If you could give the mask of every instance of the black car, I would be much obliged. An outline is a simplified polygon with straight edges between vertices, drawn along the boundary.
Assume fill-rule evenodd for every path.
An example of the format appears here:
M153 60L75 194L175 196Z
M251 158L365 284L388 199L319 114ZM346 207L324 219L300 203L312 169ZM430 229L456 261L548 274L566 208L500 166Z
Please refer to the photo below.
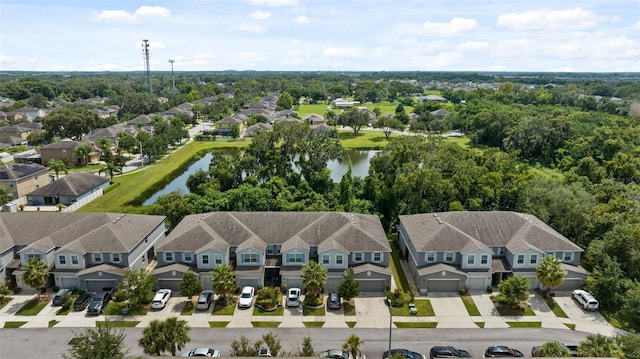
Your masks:
M426 359L426 357L422 354L406 349L392 349L391 351L391 355L389 355L389 352L387 351L384 352L382 358L385 359L389 357L390 356L395 356L398 355L403 357L407 359Z
M73 308L76 311L81 311L87 308L93 297L93 293L84 293L77 298L74 303Z
M99 293L94 296L88 307L87 312L89 314L98 315L102 314L103 311L112 298L112 295L111 291L105 291Z
M504 357L524 357L523 353L515 349L504 346L491 346L486 349L484 356L485 358Z
M465 350L455 348L451 346L433 346L430 351L430 358L469 358L471 357L469 352Z
M340 309L341 307L341 299L337 292L330 292L327 300L328 302L328 307L331 309Z

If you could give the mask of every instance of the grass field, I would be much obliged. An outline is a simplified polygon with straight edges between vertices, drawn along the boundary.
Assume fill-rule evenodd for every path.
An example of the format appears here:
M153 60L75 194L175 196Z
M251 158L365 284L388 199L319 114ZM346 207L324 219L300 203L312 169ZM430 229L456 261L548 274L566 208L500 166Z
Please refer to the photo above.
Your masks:
M30 316L36 315L50 302L46 301L42 301L38 298L31 300L25 304L22 308L20 308L16 314L17 315Z
M233 315L234 312L236 307L235 302L230 300L225 306L222 306L220 300L217 300L215 304L212 313L212 315Z
M28 322L24 321L8 321L4 323L4 328L19 328Z
M281 322L275 321L253 321L251 322L253 326L253 327L260 328L275 328L279 326Z
M541 326L541 322L505 322L512 328L540 328Z
M425 300L415 300L414 303L416 307L417 311L417 316L435 316L435 314L429 299ZM412 315L409 310L408 305L404 305L403 307L392 307L391 311L393 316L410 316Z
M317 308L311 308L303 307L303 315L308 316L323 316L326 314L324 305L323 307Z
M254 307L253 314L253 315L264 316L282 316L284 313L284 307L280 306L279 307L272 311L265 311L258 307Z
M209 327L212 328L222 328L226 327L229 323L228 321L209 321Z
M436 328L438 323L436 322L394 322L397 328Z
M461 298L465 307L467 311L470 316L479 316L481 315L471 296L461 296Z
M111 327L124 328L132 328L136 326L136 325L140 323L140 321L118 321L110 320L108 321L96 321L96 327L102 327L107 326Z
M303 322L306 328L321 328L324 324L324 322Z

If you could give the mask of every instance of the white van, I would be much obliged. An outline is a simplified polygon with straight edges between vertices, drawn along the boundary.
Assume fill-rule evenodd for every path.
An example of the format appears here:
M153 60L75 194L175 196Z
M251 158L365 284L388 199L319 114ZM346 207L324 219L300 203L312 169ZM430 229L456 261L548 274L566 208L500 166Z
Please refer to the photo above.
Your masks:
M599 306L599 302L589 293L583 290L577 290L572 291L572 297L586 310L597 310Z

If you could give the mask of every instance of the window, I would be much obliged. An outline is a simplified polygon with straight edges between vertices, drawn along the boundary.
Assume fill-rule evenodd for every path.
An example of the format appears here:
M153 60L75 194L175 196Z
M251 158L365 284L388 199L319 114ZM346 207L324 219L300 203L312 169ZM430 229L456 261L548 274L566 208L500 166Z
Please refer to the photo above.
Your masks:
M475 263L475 255L471 254L469 256L468 254L467 260L467 264L470 265L474 265Z
M280 254L280 251L281 245L268 245L266 250L266 254L269 255L276 255Z
M73 265L77 265L79 264L79 260L77 255L71 255L71 262Z
M573 259L573 252L564 252L563 257L563 261L568 262L572 261Z
M60 265L66 265L66 256L64 255L59 255L58 257L58 261Z
M184 252L183 257L185 262L192 262L193 260L193 253L191 252Z
M486 265L488 262L488 255L482 255L481 258L481 264Z
M336 254L336 265L342 265L343 263L343 256L342 254L338 254L337 256Z
M121 261L121 257L120 253L112 253L112 262L115 263L120 263Z
M290 263L303 263L304 261L304 254L298 253L294 253L290 254L287 254L287 262Z
M258 263L258 254L256 253L247 253L243 254L243 263Z
M435 253L433 252L427 252L426 255L426 261L429 263L435 262Z
M327 265L331 264L330 263L330 255L327 254L323 254L322 257L322 264Z
M374 252L373 257L373 261L376 262L382 262L382 256L381 252Z
M503 247L498 247L497 252L498 255L504 255L505 253L505 248Z
M536 254L532 254L530 257L530 264L537 264L538 260L538 255Z
M208 265L209 263L209 255L202 255L202 262L203 264Z
M445 262L452 263L450 262L454 262L455 257L453 252L447 252L445 255Z
M165 261L168 262L172 262L174 261L173 252L166 252L164 253L165 257Z
M32 260L30 259L35 259L42 260L42 256L40 254L32 253L27 253L26 255L27 261Z
M523 264L524 262L525 256L523 255L518 255L517 260L517 264Z
M354 255L354 262L362 262L363 260L363 253L361 252L355 252Z
M102 253L94 253L94 262L99 263L103 262L102 261Z
M222 265L223 263L223 259L222 255L215 255L214 258L214 263L217 265Z

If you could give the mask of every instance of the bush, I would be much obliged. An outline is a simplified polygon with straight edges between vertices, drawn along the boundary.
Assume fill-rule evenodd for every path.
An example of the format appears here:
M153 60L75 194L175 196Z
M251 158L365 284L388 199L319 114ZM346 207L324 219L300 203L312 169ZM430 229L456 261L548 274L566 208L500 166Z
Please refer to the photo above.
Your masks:
M271 310L277 307L281 303L282 297L281 292L279 287L263 287L258 289L256 299L256 305L266 310Z
M409 302L410 298L400 288L397 288L393 291L390 290L386 292L386 296L388 300L390 300L392 308L393 307L402 307Z
M493 293L494 288L491 286L487 286L486 291L486 292L490 294Z

